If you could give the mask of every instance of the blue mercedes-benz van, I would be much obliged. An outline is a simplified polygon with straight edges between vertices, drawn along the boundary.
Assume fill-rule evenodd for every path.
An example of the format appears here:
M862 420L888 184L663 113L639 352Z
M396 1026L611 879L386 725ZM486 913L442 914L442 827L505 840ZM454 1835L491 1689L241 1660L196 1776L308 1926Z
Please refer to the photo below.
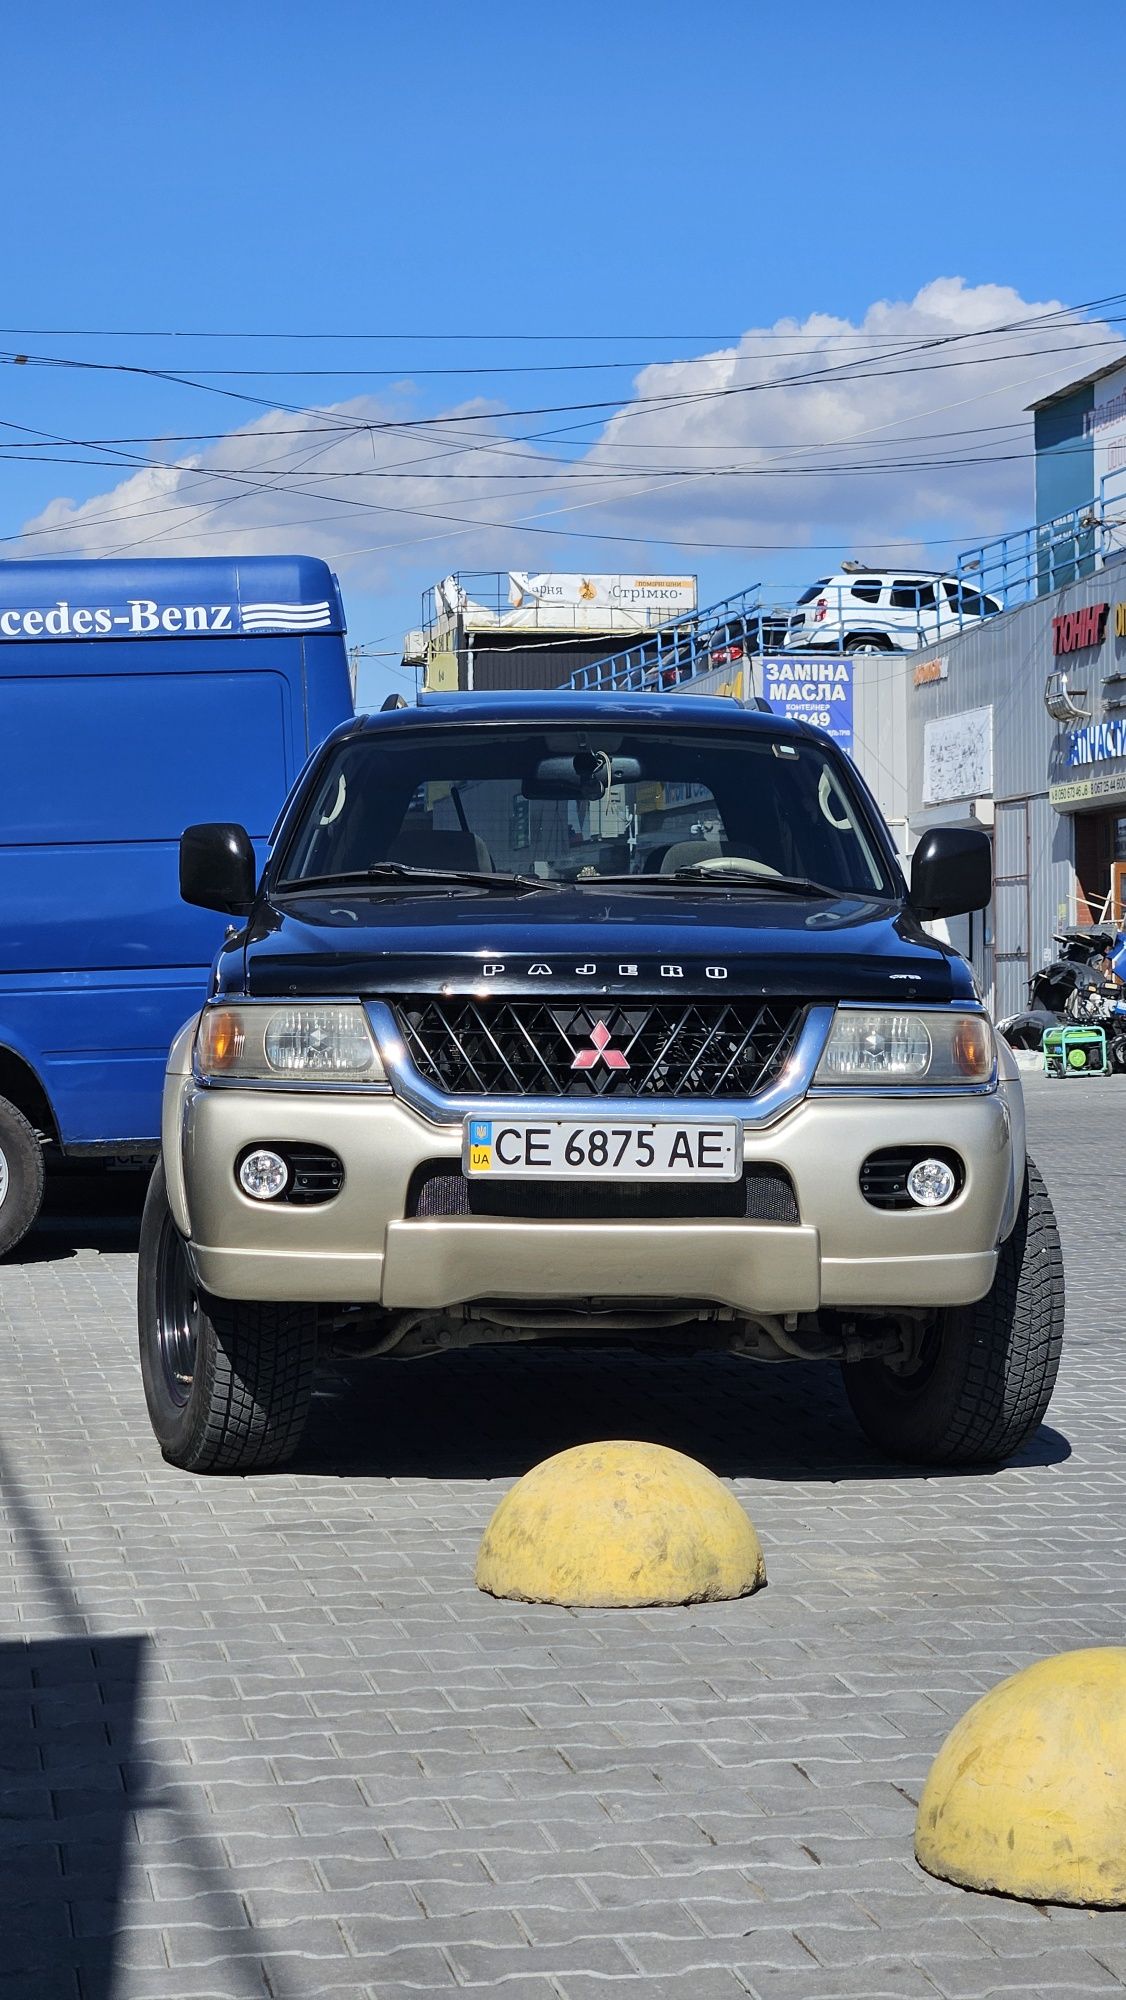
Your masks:
M123 1155L156 1150L164 1062L173 1033L202 1000L224 920L180 901L177 845L185 825L210 815L239 817L263 854L275 816L311 751L354 707L337 581L322 561L298 556L208 560L6 562L0 565L0 1253L30 1228L43 1198L45 1155Z

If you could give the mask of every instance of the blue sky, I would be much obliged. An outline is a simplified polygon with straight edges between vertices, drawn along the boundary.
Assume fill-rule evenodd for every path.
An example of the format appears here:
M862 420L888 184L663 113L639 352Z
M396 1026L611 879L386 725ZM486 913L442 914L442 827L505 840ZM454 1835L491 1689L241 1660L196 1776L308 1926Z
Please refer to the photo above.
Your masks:
M86 7L64 0L50 10L15 10L5 20L6 275L0 355L35 357L0 365L0 420L59 440L140 439L95 450L42 440L41 463L0 462L0 528L10 554L311 546L340 560L354 638L374 648L361 688L370 700L393 684L398 641L425 585L453 567L698 569L705 594L819 573L857 540L960 544L1031 515L1031 474L1017 420L1030 397L1114 356L1117 328L979 343L966 369L864 388L863 407L806 387L747 398L657 423L635 409L622 429L611 408L639 393L663 395L734 378L700 357L740 353L736 382L849 355L1009 321L1115 292L1103 193L1074 169L1100 154L1107 128L1092 81L1122 48L1122 7L1093 0L1065 43L1058 6L949 3L937 13L887 5L625 4L531 9L509 5L222 4ZM843 438L911 436L960 455L985 423L999 463L808 481L810 455ZM805 453L770 482L683 480L687 468L717 468L727 448ZM304 437L324 420L271 415L280 406L347 412L347 449ZM139 467L195 451L191 486L145 469L126 495L108 499ZM607 408L518 419L503 413L583 402ZM440 418L424 435L361 428ZM294 491L263 494L268 462ZM494 450L518 436L522 460Z

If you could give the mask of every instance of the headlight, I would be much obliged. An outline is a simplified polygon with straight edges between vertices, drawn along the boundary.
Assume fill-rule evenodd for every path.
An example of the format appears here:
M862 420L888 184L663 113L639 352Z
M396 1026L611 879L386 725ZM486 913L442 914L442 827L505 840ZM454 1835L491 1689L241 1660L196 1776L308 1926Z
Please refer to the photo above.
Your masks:
M205 1009L198 1029L195 1048L195 1072L204 1080L224 1079L283 1082L383 1082L386 1075L362 1007L356 1004L302 1005L281 1006L223 1006Z
M837 1086L890 1084L950 1087L986 1084L993 1078L996 1057L992 1029L984 1015L940 1012L919 1013L841 1008L835 1015L833 1026L814 1079L816 1084Z

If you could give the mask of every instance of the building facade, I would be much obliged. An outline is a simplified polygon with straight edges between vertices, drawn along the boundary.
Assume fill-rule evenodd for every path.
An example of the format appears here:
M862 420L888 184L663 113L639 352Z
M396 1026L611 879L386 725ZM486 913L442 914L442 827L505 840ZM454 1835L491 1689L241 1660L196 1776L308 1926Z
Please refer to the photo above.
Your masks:
M1021 1009L1031 972L1053 954L1053 936L1062 926L1122 918L1126 854L1126 562L1111 562L1075 583L1020 606L940 647L930 647L904 661L906 722L904 745L910 846L928 826L972 820L992 831L995 881L993 904L982 920L966 919L951 934L971 961L1000 1018Z
M424 594L422 625L404 636L403 664L418 674L423 692L530 690L554 688L570 680L572 674L696 607L696 576L591 575L514 571L452 574Z

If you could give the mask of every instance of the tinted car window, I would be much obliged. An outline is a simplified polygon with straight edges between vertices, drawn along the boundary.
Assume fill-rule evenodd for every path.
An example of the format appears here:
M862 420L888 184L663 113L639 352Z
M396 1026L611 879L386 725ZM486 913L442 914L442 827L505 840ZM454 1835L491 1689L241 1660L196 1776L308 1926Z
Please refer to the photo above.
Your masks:
M881 583L877 580L870 582L856 583L851 588L851 598L867 603L873 604L879 602L881 591Z
M925 580L908 580L895 580L891 591L890 602L894 608L915 609L934 607L935 603L935 592L933 583Z
M977 617L983 614L983 600L976 591L952 581L945 581L944 586L945 592L951 603L965 615ZM985 600L986 605L991 601Z
M522 725L470 732L406 730L355 737L332 748L279 866L284 883L356 873L385 861L423 869L509 871L584 885L607 875L651 876L699 858L728 857L757 873L808 876L842 892L894 894L875 838L843 768L817 742L765 733L663 731L590 725L535 730ZM610 781L601 795L580 796L573 781L576 756L590 769L592 752Z
M808 588L797 600L798 605L808 604L816 599L830 584L831 579L822 579Z

